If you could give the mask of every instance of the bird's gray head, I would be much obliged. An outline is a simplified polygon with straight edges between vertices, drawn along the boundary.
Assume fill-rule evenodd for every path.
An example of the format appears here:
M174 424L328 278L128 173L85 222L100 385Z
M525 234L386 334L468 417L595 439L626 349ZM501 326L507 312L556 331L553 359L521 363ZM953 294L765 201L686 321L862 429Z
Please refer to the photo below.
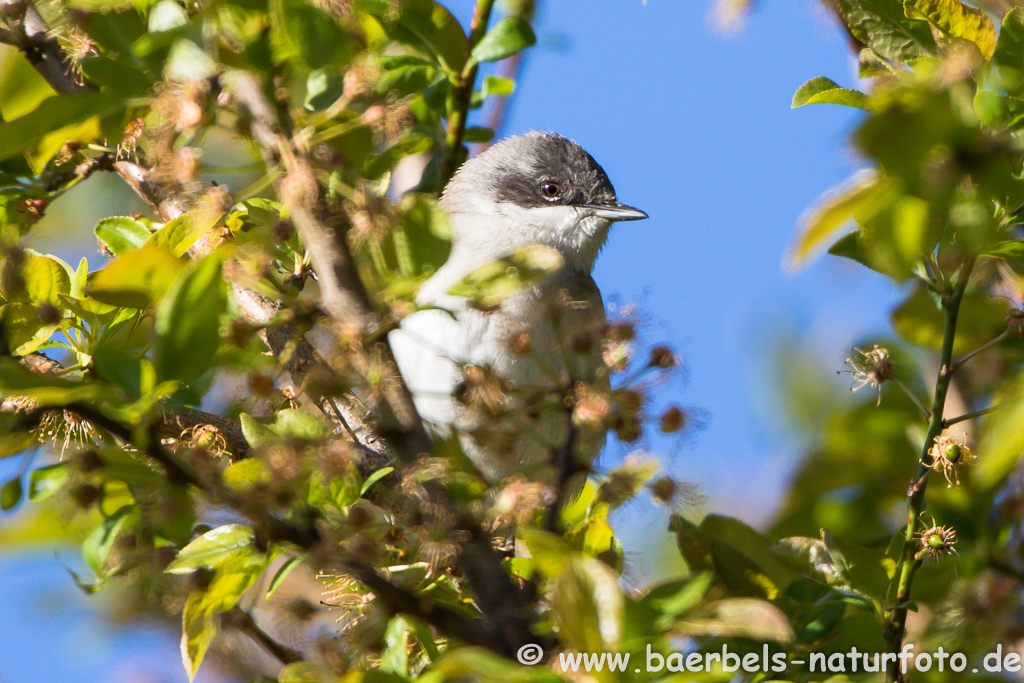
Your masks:
M503 140L464 164L446 187L441 204L452 215L499 216L502 220L456 220L454 238L480 243L485 240L498 248L530 242L546 244L560 250L569 265L589 272L606 239L611 222L647 218L645 212L617 203L614 189L602 167L578 144L559 135L535 131Z

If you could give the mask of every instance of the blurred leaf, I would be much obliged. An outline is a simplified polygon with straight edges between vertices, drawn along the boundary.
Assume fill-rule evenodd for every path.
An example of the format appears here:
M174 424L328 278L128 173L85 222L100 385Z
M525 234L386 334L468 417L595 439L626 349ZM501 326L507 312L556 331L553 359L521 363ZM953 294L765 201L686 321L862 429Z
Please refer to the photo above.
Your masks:
M252 492L255 487L272 483L273 476L263 461L255 458L246 458L233 463L225 469L222 475L222 480L225 487L238 493Z
M254 531L249 527L237 524L229 524L210 530L181 549L173 561L166 567L165 572L173 574L186 574L201 568L213 570L230 561L251 556L255 552Z
M105 394L104 387L94 383L85 381L73 381L50 375L42 375L31 372L14 359L9 358L0 358L0 394L30 398L34 399L38 406L59 406L78 401L96 400Z
M193 680L198 669L219 627L216 614L232 609L239 599L259 576L262 567L238 568L236 564L228 564L218 571L212 582L203 590L196 590L189 594L183 612L183 630L181 644L181 654L189 680Z
M87 295L100 302L115 306L134 308L148 308L161 299L185 268L184 264L165 248L147 243L142 247L118 257L101 270L92 274L85 288Z
M700 618L692 618L682 621L677 627L681 632L695 636L734 637L744 637L759 641L792 642L794 638L793 630L788 619L779 608L764 600L749 598L728 598L714 602L709 609L710 613Z
M960 355L977 347L995 337L1005 328L1006 308L1005 302L980 292L967 292L961 303L953 352ZM937 349L941 348L946 315L936 307L925 286L919 284L910 296L892 312L893 329L906 341L923 347Z
M331 64L343 66L355 56L359 46L355 44L354 37L347 34L334 18L317 6L304 2L292 0L278 0L272 4L274 21L274 26L283 28L283 34L279 34L279 39L286 41L291 52L299 57L309 70L319 69ZM286 54L279 57L287 58Z
M617 584L617 576L607 565L595 559L576 556L569 562L555 581L552 591L553 618L561 639L571 648L581 652L612 652L617 651L623 628L624 597Z
M449 289L447 294L466 298L484 309L494 308L511 295L524 287L535 284L543 278L564 266L564 260L560 252L552 247L539 244L530 244L516 249L508 255L474 270Z
M980 490L990 490L1000 484L1016 467L1024 450L1024 402L1024 376L1019 375L1000 391L995 402L1001 407L986 418L984 433L976 451L981 455L970 469L972 480Z
M102 578L117 572L119 566L108 566L108 558L118 536L124 531L125 527L134 523L137 516L132 506L123 506L112 515L102 520L82 543L82 555L97 577Z
M21 500L23 496L23 488L20 476L16 476L3 484L0 488L0 510L7 511L15 507Z
M217 70L217 65L201 46L187 38L179 38L172 43L164 68L164 73L167 78L185 81L197 82L205 80L213 76Z
M227 288L222 276L222 259L216 253L200 261L196 267L181 278L171 287L156 313L155 330L157 334L154 362L159 380L176 379L189 384L214 366L220 342L220 319L227 309Z
M83 122L95 116L104 116L115 112L123 107L120 97L98 92L75 94L65 94L52 97L44 101L32 112L10 122L0 123L0 159L5 159L32 146L47 134L59 129Z
M856 176L846 185L831 191L803 223L793 253L788 262L789 268L795 268L803 264L811 253L837 230L854 218L854 213L860 209L867 209L877 202L880 187L877 177L872 172Z
M485 99L490 96L508 96L514 93L515 87L515 82L510 79L494 75L487 75L483 82L482 95Z
M672 620L698 605L708 592L713 584L714 576L711 572L701 572L692 577L673 581L653 587L641 601L652 607L660 616L660 624L667 629Z
M541 573L548 577L553 578L559 576L565 571L568 563L576 552L566 541L564 537L524 525L516 530L517 535L525 544Z
M970 41L976 45L985 59L991 59L996 47L996 34L994 26L984 11L965 5L958 0L904 0L904 12L908 18L925 20L933 24L946 35Z
M336 68L326 67L313 70L309 73L306 83L306 94L303 106L309 111L320 111L327 108L341 97L344 91L344 80Z
M1024 8L1014 7L1004 16L992 60L997 66L998 82L1008 94L1012 96L1020 94L1024 89Z
M63 462L37 468L29 474L29 487L28 496L30 501L37 502L47 499L60 489L68 480L72 466L70 462Z
M218 222L223 214L219 211L202 208L189 211L167 222L164 226L148 237L148 243L164 248L175 256L180 257L184 255L192 245Z
M471 60L477 62L497 61L508 57L523 49L536 44L536 37L533 30L527 21L518 16L507 16L491 27L480 42L473 49L471 53Z
M822 103L843 105L863 109L869 109L867 95L859 91L840 87L828 78L819 76L808 81L799 88L794 95L791 107L795 108L811 104Z
M906 18L901 0L835 0L835 6L853 36L887 60L899 63L908 63L918 59L935 56L937 48L928 23Z
M544 666L523 666L481 647L460 647L447 649L441 659L419 679L424 683L441 683L447 681L473 681L477 683L564 683L563 679ZM380 680L375 678L371 683L401 683L405 680L394 675L393 679Z
M398 5L363 3L363 8L380 19L390 37L397 41L422 50L425 56L435 60L443 68L452 73L461 73L466 56L468 40L464 31L456 18L446 7L432 0L406 0Z
M283 562L273 576L268 586L265 596L265 600L270 600L274 594L291 572L302 564L306 560L306 555L293 555Z
M102 219L97 223L94 229L96 236L110 251L115 257L120 256L136 248L140 247L148 241L152 234L146 226L139 221L127 216L116 216Z

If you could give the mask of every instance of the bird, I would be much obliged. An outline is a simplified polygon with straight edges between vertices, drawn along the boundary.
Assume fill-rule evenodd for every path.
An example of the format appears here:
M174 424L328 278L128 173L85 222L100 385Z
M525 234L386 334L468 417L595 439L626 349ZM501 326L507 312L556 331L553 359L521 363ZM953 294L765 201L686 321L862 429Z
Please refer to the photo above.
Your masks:
M611 182L600 164L576 142L554 133L533 131L504 139L463 164L444 188L439 205L448 214L452 243L447 261L421 286L416 296L417 309L388 334L396 364L428 429L439 438L456 437L464 453L486 480L494 484L519 473L530 480L553 483L555 468L552 453L570 437L570 414L554 392L570 390L580 383L608 386L608 373L601 360L600 340L606 321L603 299L591 273L613 223L648 218L645 212L618 202ZM451 290L479 268L537 244L558 251L557 267L539 280L530 281L496 305L487 307ZM575 443L573 456L587 467L604 445L604 429Z

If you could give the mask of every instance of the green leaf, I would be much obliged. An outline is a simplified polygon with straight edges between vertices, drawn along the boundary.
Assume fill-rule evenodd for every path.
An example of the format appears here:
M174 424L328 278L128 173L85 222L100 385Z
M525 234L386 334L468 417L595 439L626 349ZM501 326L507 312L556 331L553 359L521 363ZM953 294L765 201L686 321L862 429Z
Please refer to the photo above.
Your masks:
M1024 89L1024 8L1014 6L1004 17L992 60L997 66L998 82L1010 96L1019 95Z
M674 619L690 610L701 602L707 594L713 584L714 576L712 572L700 572L689 578L669 582L655 587L643 598L642 602L649 605L659 616L659 625L664 628L668 628Z
M257 486L272 483L272 475L263 461L255 458L246 458L233 463L223 472L222 479L224 485L229 489L238 493L249 492Z
M306 86L306 94L303 105L308 111L320 111L327 108L341 97L344 91L344 79L336 68L326 67L311 71L307 77Z
M494 25L474 48L471 53L471 60L477 62L497 61L508 57L523 49L536 44L536 37L532 28L526 20L518 16L507 16Z
M82 551L83 557L95 573L97 577L102 578L116 573L120 567L119 565L110 566L109 560L110 552L117 538L125 529L136 521L137 515L132 507L127 505L117 510L114 514L102 520L82 543Z
M0 509L7 511L12 509L19 503L23 496L23 488L20 477L21 476L17 476L4 483L0 490Z
M899 63L909 63L918 59L936 56L937 48L928 23L906 18L901 0L835 0L835 6L853 36L887 60Z
M210 530L184 547L173 561L166 567L165 572L173 574L186 574L201 568L213 570L236 558L247 558L255 554L254 531L249 527L237 524L229 524Z
M510 79L494 75L487 75L484 81L482 92L482 97L486 98L490 96L508 96L514 93L515 87L515 82Z
M93 55L84 58L79 61L83 74L88 80L107 89L111 92L127 97L141 97L147 94L154 83L147 74L139 68L105 56Z
M714 602L708 609L709 614L705 617L688 619L679 626L681 631L692 636L733 637L741 637L759 641L792 642L794 638L793 630L787 617L778 607L767 601L754 598L727 598Z
M100 271L92 274L85 288L86 294L97 301L114 306L133 308L148 308L161 299L185 268L184 264L165 248L147 243L142 247L117 258Z
M564 537L524 525L516 531L518 538L524 542L541 573L550 578L558 576L562 573L573 556L578 554L567 542Z
M1009 263L1020 273L1024 273L1024 242L1013 240L1000 242L989 246L990 247L981 255L1000 259Z
M240 598L259 576L263 566L240 567L235 563L225 565L223 570L219 571L206 589L193 591L187 599L183 612L183 624L181 646L182 659L190 681L193 679L218 629L217 614L229 610L235 606Z
M957 332L953 352L958 355L965 353L997 336L1005 327L1006 303L980 292L969 292L962 300L958 318ZM893 328L905 340L915 345L936 349L941 348L945 321L944 311L937 309L924 285L918 285L910 296L894 310L891 317Z
M925 20L931 23L947 35L974 43L986 60L991 59L996 47L996 31L991 21L983 10L965 5L958 0L904 0L904 13L908 18Z
M70 461L37 468L29 474L29 487L28 496L30 501L37 502L47 499L60 489L68 479L70 475L70 471L73 466Z
M1002 486L1003 481L1018 465L1021 453L1024 449L1024 431L1021 427L1024 423L1024 375L1020 374L999 391L994 402L1000 406L998 410L985 418L985 427L977 452L982 455L970 469L971 479L980 490L989 491L996 487Z
M105 93L91 92L89 93L59 95L43 101L34 111L10 122L0 123L0 160L8 158L33 146L45 136L60 129L84 122L92 117L112 114L123 107L121 98Z
M388 623L384 636L384 650L380 656L380 667L382 671L397 674L404 677L409 676L409 659L408 655L410 630L407 621L401 616L394 616Z
M795 108L815 103L838 104L863 109L869 109L867 95L857 90L842 88L828 78L819 76L812 79L803 84L796 92L791 107Z
M208 371L214 365L216 352L220 343L220 320L227 308L227 288L222 276L222 261L217 253L207 257L175 283L161 304L156 315L155 330L157 334L154 362L159 380L176 379L189 384Z
M59 406L74 402L100 399L106 393L103 386L85 381L73 381L50 375L41 375L31 372L14 359L9 358L0 358L0 394L31 398L40 406Z
M274 594L291 572L302 564L306 560L306 555L293 555L283 562L275 573L270 582L265 597L266 600L270 600Z
M0 262L0 295L9 301L29 302L35 305L46 303L62 308L62 299L60 295L70 293L71 281L67 271L61 263L52 257L40 255L33 251L27 250L17 274L11 273L9 269L15 269L16 260L12 259Z
M120 256L132 250L140 247L148 241L152 234L144 224L130 217L124 216L103 218L95 225L94 232L97 237L110 251L115 257Z
M276 434L263 425L255 418L245 413L240 413L240 425L244 436L249 445L253 448L257 448L264 444L276 440Z
M396 5L387 3L376 11L367 9L379 17L389 36L400 42L421 50L425 56L433 60L450 73L461 73L466 55L468 41L464 31L456 18L446 7L432 0L406 0Z
M217 65L201 46L192 40L185 38L179 38L172 43L165 63L164 70L165 77L177 80L195 82L206 80L214 75L217 70Z
M183 256L194 243L215 225L220 219L223 213L219 211L206 209L193 209L169 221L160 229L148 237L148 243L165 249L177 257Z
M608 566L596 559L577 556L572 558L554 583L551 600L553 619L562 641L575 650L581 652L613 652L617 650L622 636L625 598L618 585L618 577Z
M372 486L375 483L395 471L393 467L385 467L375 471L368 477L366 479L362 485L360 491L360 496L364 495Z
M834 190L827 195L804 221L788 264L789 268L794 269L805 263L808 257L812 253L828 238L854 218L854 214L860 210L870 208L878 199L880 184L876 175L866 172L855 177L849 183Z
M564 266L564 259L558 250L548 246L539 244L531 244L518 248L508 255L474 270L449 289L448 294L469 299L476 305L486 309L494 308L511 295L524 287L532 285Z

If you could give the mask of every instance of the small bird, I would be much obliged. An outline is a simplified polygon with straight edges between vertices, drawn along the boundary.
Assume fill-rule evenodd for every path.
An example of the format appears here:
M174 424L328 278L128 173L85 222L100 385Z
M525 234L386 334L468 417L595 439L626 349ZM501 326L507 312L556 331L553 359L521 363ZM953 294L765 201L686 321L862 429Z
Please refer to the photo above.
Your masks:
M644 212L619 203L605 171L580 145L554 133L531 132L501 141L463 165L447 185L439 203L449 216L453 244L447 262L418 290L418 310L405 318L389 338L400 370L422 418L436 435L447 437L455 430L468 457L488 481L497 482L518 472L532 480L551 481L552 452L568 439L570 416L563 401L552 400L552 390L571 390L578 382L609 383L599 347L605 322L604 305L591 272L613 222L648 218ZM545 277L518 289L491 310L449 291L476 270L533 243L557 249L563 265ZM588 465L604 444L604 429L576 443L574 457Z

